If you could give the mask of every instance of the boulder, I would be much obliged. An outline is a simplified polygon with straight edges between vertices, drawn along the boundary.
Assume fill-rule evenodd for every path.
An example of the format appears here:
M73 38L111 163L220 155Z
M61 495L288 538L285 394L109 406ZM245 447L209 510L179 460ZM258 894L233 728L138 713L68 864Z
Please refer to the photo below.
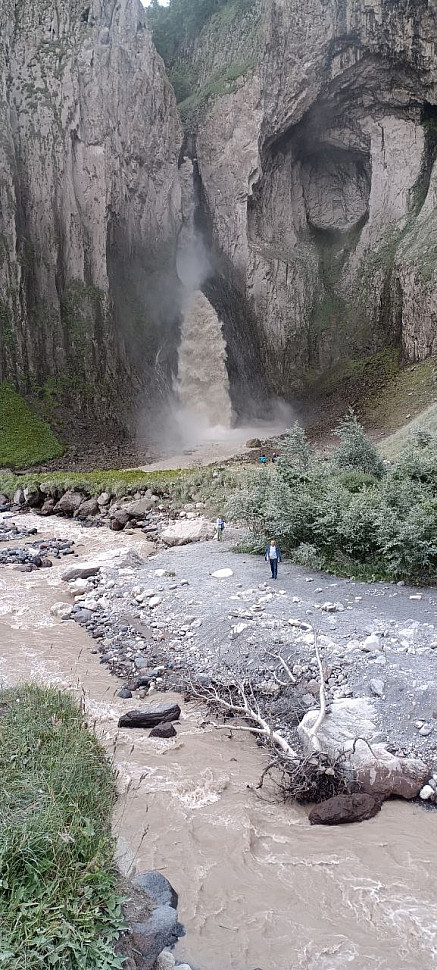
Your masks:
M171 906L156 906L146 923L132 923L130 928L132 940L136 954L140 955L141 961L138 965L144 970L154 970L157 958L164 948L174 946L183 930L178 921L177 912Z
M42 494L39 489L40 488L36 485L32 486L26 486L24 489L24 498L27 505L31 508L35 508L39 506L41 502L42 498Z
M100 508L108 504L110 500L110 494L107 492L103 492L97 497L97 501Z
M55 617L62 619L66 619L70 617L72 610L71 604L59 601L52 605L50 609L50 614Z
M132 697L132 693L130 689L126 687L122 687L118 693L118 697L126 699Z
M72 515L79 510L80 506L84 500L84 496L82 492L68 491L64 493L55 506L54 510L56 513L61 512L68 515Z
M162 874L155 870L149 870L144 873L137 876L133 879L133 883L134 887L146 893L154 901L156 905L168 905L176 910L178 903L178 895L168 880Z
M416 797L429 775L429 768L419 758L404 758L391 754L383 743L377 742L378 733L376 723L377 717L375 709L369 698L364 697L353 699L343 699L333 702L329 712L322 723L317 735L320 751L335 759L341 755L346 755L344 762L345 773L349 776L351 785L361 791L384 799L393 796L409 799ZM305 754L313 753L314 747L310 731L319 711L309 710L297 728Z
M130 518L128 513L123 509L117 509L114 513L110 515L110 526L114 531L118 531L123 529L128 523Z
M245 447L250 449L254 448L258 448L257 449L261 448L261 442L259 438L253 438L246 441Z
M193 520L180 520L169 525L161 534L161 538L166 545L171 546L178 546L194 542L203 541L213 538L215 531L214 525L203 517Z
M141 710L136 710L127 712L120 717L118 724L119 727L135 728L152 728L159 724L178 720L181 712L178 704L162 704L155 707L146 708Z
M0 508L6 505L9 505L9 500L6 495L5 495L2 493L0 493Z
M160 872L148 871L132 880L133 892L126 906L126 914L130 927L130 936L133 945L132 949L135 955L135 965L143 970L156 970L159 954L168 947L173 947L184 931L177 918L178 895L169 882ZM147 902L155 907L148 918L144 918L144 904L142 900L143 893L147 898Z
M115 568L128 568L137 569L144 565L144 561L137 553L125 546L121 546L114 549L102 551L91 560L82 561L74 565L63 573L61 578L65 581L70 581L95 575L104 567ZM141 548L142 552L147 556L154 552L154 546L152 543L144 542Z
M168 722L163 722L152 729L149 735L149 737L163 738L166 739L176 736L177 733L172 723Z
M100 505L95 497L91 497L82 502L79 509L79 514L82 516L94 516L100 513Z
M315 806L310 812L308 817L311 824L333 825L364 821L373 817L380 811L382 800L367 793L355 793L348 795L341 795L335 796Z
M150 492L143 497L135 501L133 501L124 506L123 510L127 512L130 518L140 519L144 519L147 514L154 506L158 500L157 496L155 496Z
M56 501L52 498L47 498L44 502L41 508L40 513L42 515L51 515L54 513Z
M230 578L233 574L233 570L228 567L227 567L214 571L211 575L215 578Z
M19 488L15 491L13 498L13 504L18 505L24 504L25 499L24 498L24 493L23 489Z

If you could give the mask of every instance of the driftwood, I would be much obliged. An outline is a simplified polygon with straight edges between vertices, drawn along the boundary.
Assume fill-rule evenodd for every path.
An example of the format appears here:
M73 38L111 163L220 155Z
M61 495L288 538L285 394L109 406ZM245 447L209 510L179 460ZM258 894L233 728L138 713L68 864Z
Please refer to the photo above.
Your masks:
M136 728L152 728L159 724L173 721L179 719L181 711L178 704L163 704L155 707L137 710L127 712L120 717L118 724L119 727Z

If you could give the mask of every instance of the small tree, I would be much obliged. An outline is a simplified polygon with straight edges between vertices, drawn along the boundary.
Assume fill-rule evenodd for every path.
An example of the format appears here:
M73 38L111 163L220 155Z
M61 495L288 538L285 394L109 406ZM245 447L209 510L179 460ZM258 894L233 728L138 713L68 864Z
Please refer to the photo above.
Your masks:
M352 408L351 407L334 433L340 440L340 444L334 453L333 460L334 466L340 470L357 470L372 475L376 478L381 479L385 471L384 464L375 446L366 435Z
M292 429L288 431L283 445L281 449L281 455L276 464L276 468L280 477L285 483L290 484L297 478L308 475L311 459L311 449L304 429L300 426L297 421Z

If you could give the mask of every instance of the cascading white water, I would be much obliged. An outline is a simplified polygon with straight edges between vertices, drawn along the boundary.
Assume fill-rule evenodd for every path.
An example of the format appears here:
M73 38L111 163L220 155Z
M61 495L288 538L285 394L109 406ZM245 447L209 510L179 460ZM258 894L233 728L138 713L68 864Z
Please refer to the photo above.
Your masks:
M196 231L194 218L197 202L192 161L186 157L180 168L184 222L179 239L177 262L178 274L186 292L178 358L178 373L176 388L183 412L179 417L179 425L190 425L189 430L203 436L209 428L219 426L226 428L231 427L232 411L226 362L226 347L221 322L216 312L200 288L209 271L208 255L200 236Z
M198 419L200 427L220 425L229 428L231 424L232 411L229 393L229 383L226 365L226 347L219 318L210 303L200 290L196 290L187 299L182 325L178 364L178 384L179 398L184 409Z

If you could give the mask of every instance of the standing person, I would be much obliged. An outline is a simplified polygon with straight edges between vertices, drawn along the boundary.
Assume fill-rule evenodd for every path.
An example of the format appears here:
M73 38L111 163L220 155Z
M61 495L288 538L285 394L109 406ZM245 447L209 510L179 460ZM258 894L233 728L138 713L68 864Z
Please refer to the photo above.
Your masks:
M282 555L281 550L279 546L276 542L275 538L271 538L269 543L266 548L265 553L265 560L270 562L271 573L272 579L277 579L277 573L278 561L282 561Z
M220 516L217 517L216 526L216 533L217 541L220 541L222 536L222 532L224 531L225 523L224 519Z

